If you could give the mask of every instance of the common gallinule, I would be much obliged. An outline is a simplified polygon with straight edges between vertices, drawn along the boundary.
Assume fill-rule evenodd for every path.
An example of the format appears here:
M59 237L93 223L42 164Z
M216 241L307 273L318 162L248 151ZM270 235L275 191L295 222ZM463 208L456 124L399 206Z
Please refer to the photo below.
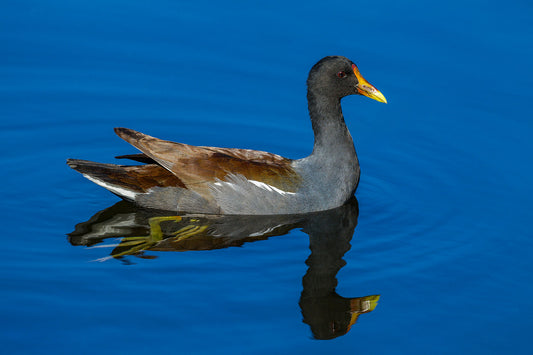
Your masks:
M162 140L127 128L115 128L115 133L144 153L118 157L127 158L145 163L133 166L106 164L74 159L67 159L68 165L90 180L124 199L145 207L173 211L214 214L246 214L253 215L305 213L330 209L344 204L354 193L359 181L360 169L352 138L344 120L341 108L341 98L355 93L386 103L385 97L362 77L356 65L347 58L339 56L327 56L312 67L307 80L307 91L308 107L315 138L313 152L307 157L295 160L262 151L195 146Z

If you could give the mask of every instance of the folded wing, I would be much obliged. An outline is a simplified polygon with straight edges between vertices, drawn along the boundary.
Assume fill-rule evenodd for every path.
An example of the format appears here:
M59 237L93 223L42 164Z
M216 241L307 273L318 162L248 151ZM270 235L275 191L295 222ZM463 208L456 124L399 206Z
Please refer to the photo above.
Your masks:
M122 138L137 148L145 155L156 162L170 172L182 182L186 188L194 191L207 199L211 199L210 192L210 186L219 180L224 181L227 175L240 175L249 180L269 185L287 192L295 192L301 180L292 167L292 160L271 153L252 150L194 146L162 140L130 129L116 127L115 132Z

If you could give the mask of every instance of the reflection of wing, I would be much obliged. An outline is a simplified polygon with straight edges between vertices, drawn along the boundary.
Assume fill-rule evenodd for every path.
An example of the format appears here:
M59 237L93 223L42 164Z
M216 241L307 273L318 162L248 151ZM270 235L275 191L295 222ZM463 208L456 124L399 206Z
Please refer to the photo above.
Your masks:
M96 214L88 221L77 225L74 232L69 234L69 241L74 245L82 245L91 246L103 242L109 238L122 238L119 244L109 244L115 248L112 253L112 257L120 257L128 255L136 255L145 250L164 251L209 250L241 245L248 242L263 240L273 236L284 235L294 228L301 226L302 216L281 215L257 216L197 215L168 215L169 212L139 209L129 203L122 201L113 206Z

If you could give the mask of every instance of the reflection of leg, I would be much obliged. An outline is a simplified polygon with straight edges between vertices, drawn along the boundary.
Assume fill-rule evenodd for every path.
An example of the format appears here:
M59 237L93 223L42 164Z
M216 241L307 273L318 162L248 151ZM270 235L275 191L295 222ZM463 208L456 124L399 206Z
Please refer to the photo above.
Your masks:
M164 234L161 227L161 223L168 221L179 222L183 221L181 216L161 216L159 217L153 217L149 219L150 232L148 236L139 236L123 237L119 245L115 248L111 254L112 257L117 258L128 255L133 255L149 248L164 239Z
M165 221L169 221L180 222L182 221L182 217L178 216L162 216L158 217L153 217L149 219L150 232L150 236L154 239L158 241L162 240L163 238L163 234L161 226L161 223Z
M173 238L173 242L180 242L201 233L207 229L209 225L198 225L201 220L193 218L184 219L180 216L158 216L149 219L149 224L150 230L148 236L140 236L126 237L122 238L121 242L112 253L112 256L116 258L127 255L132 255L148 249L167 238ZM171 227L167 229L166 234L163 230L162 224L166 222L174 222ZM182 222L187 225L175 231L173 230ZM122 249L126 247L126 251Z
M202 232L207 229L208 225L193 225L192 223L200 222L200 220L196 219L189 219L191 220L187 221L191 223L175 232L171 233L175 236L175 242L179 242L188 238L196 235Z

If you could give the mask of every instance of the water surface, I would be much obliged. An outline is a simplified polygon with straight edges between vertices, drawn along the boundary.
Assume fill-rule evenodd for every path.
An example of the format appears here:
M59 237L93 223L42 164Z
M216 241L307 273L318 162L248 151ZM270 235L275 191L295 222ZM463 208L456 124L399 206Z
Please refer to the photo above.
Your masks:
M94 1L89 3L21 1L4 5L0 15L0 140L2 144L2 216L6 228L0 253L1 307L0 338L5 353L219 353L506 354L529 354L533 314L531 207L533 203L531 121L531 6L525 2L411 2L347 3L341 1L269 4L197 2L188 5L174 2ZM112 127L125 126L162 138L193 144L259 149L298 159L310 153L313 139L306 109L305 81L309 68L324 55L344 55L356 61L363 75L387 96L387 106L361 97L343 98L343 110L356 144L362 171L356 204L337 217L320 215L304 220L269 221L250 239L216 237L203 230L186 239L165 241L175 249L152 242L147 216L126 206L126 212L106 213L118 198L84 179L64 164L67 157L113 163L113 156L135 151L113 134ZM243 236L231 222L223 235ZM124 248L127 236L146 237ZM78 237L95 231L105 240ZM94 215L105 216L96 224L87 223ZM212 226L212 220L188 228ZM137 242L148 247L136 251Z

